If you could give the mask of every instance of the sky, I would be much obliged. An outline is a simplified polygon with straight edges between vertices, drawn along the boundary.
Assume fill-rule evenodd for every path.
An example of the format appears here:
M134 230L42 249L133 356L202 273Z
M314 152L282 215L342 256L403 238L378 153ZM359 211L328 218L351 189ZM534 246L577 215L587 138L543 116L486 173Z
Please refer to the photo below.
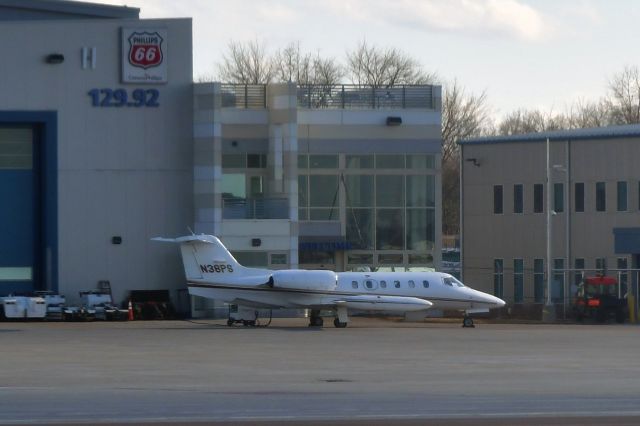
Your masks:
M541 109L547 112L562 112L574 102L596 100L606 94L609 81L625 67L640 64L637 51L640 37L640 1L634 0L174 0L91 0L96 2L141 8L141 19L180 17L193 18L194 78L214 75L230 41L261 41L272 52L293 42L299 42L302 50L343 60L347 51L354 48L362 41L382 47L398 48L418 60L427 71L437 72L444 86L455 79L470 93L479 94L485 91L492 111L498 117L517 109Z

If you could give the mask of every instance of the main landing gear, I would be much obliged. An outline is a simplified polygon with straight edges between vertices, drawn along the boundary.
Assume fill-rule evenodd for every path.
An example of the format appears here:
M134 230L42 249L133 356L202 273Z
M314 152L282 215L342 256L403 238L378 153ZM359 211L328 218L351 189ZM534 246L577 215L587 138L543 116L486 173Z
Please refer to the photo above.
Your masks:
M462 327L465 328L473 328L475 327L473 319L468 315L465 315L463 319L463 322Z
M309 327L323 327L323 319L320 315L320 310L311 310L309 318ZM348 322L340 320L340 316L339 315L334 319L333 323L336 328L344 328L347 326Z
M309 323L309 327L322 327L323 325L323 319L320 315L320 311L318 310L312 310L311 309L309 318L310 322Z
M347 326L347 322L341 322L337 316L334 320L334 326L337 328L344 328Z

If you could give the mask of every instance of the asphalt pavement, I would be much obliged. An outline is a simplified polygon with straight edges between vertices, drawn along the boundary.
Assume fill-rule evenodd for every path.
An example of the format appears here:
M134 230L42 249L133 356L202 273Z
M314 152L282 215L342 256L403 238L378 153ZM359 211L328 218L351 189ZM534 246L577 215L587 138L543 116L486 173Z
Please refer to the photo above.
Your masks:
M474 329L463 329L458 322L407 323L388 320L357 318L347 329L307 328L305 319L275 319L269 328L228 327L221 321L180 321L101 323L0 323L0 424L106 423L229 424L387 424L434 424L451 425L474 424L560 424L640 424L640 327L628 325L584 325L480 324Z

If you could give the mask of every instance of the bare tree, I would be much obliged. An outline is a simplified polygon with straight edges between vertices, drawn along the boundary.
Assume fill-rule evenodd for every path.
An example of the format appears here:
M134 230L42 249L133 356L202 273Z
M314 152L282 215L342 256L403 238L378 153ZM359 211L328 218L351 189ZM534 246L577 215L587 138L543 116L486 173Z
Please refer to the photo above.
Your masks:
M332 86L340 83L344 75L343 68L332 58L323 58L318 54L313 61L313 74L314 76L313 83L326 86Z
M273 76L273 71L272 60L268 57L265 45L256 40L244 43L231 41L228 46L228 52L222 56L222 63L218 65L220 80L231 83L246 84L265 84L272 80Z
M283 49L279 49L275 54L273 58L273 65L276 77L279 81L288 82L295 82L299 84L308 84L312 81L313 67L312 59L310 54L302 54L299 42L290 44Z
M425 71L416 59L395 48L388 48L384 49L376 46L370 46L364 40L352 51L346 53L347 64L346 66L349 79L354 83L360 85L370 85L376 87L387 87L399 84L430 84L436 80L436 75Z
M629 124L640 123L640 71L637 66L626 66L624 70L614 76L609 83L610 97L612 120L614 124Z
M459 148L457 142L460 140L484 134L491 121L489 115L489 109L487 105L487 97L485 91L478 95L466 93L464 88L456 80L445 86L442 104L442 192L443 232L447 234L459 234L459 193L460 189L459 172Z
M484 133L490 120L486 92L484 92L478 95L466 93L465 88L460 85L455 79L453 82L445 86L442 104L442 160L444 164L450 160L457 161L458 155L458 148L457 141L471 137L479 136Z
M589 102L582 100L578 100L570 107L566 117L568 128L579 128L600 127L610 125L612 119L611 115L612 106L610 101L604 98L594 102Z
M302 53L299 43L292 43L285 48L277 51L273 58L273 64L276 76L279 81L288 82L295 82L301 85L320 85L331 86L340 83L343 75L342 69L333 58L322 58L318 52L315 57L310 53Z

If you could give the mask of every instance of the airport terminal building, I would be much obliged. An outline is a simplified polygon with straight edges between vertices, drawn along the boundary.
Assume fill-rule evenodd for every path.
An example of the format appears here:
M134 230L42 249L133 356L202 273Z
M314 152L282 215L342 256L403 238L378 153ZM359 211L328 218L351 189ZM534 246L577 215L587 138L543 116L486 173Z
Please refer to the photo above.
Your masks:
M620 289L622 296L629 290L637 295L638 269L640 265L640 174L635 160L640 156L640 124L473 139L461 141L461 200L462 260L463 278L469 285L502 298L513 306L543 304L549 295L552 303L565 308L571 304L583 275L605 274L615 277L621 284ZM551 266L551 282L548 288L547 266ZM550 246L547 250L547 229L551 232ZM547 162L547 138L549 142L549 158ZM547 183L547 163L550 179Z
M139 9L62 1L0 0L0 49L6 59L0 70L0 295L41 290L58 291L74 303L79 291L95 289L97 281L109 280L117 304L126 299L130 290L169 290L176 304L189 304L178 248L149 241L152 236L182 236L190 230L218 235L243 264L281 268L331 268L339 271L366 267L433 268L440 263L441 195L440 191L441 87L428 85L379 88L345 85L322 87L275 84L251 86L192 82L192 19L139 19Z

